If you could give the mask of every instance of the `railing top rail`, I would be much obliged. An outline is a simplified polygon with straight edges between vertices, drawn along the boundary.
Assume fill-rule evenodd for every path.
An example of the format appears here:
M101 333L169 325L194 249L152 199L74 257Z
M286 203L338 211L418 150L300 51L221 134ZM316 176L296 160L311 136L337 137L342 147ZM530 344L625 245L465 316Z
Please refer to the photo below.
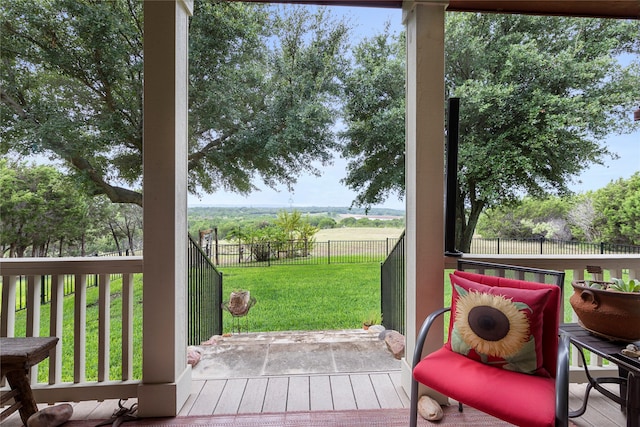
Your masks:
M545 254L541 255L529 254L464 254L462 258L488 262L497 262L506 264L515 263L525 266L537 268L571 269L582 268L586 269L586 265L598 265L606 269L622 269L631 268L640 269L640 254ZM445 268L455 269L457 264L458 257L445 257Z
M4 258L0 259L0 274L4 276L19 275L72 274L93 274L126 273L138 273L143 272L143 257L139 256L116 256L114 257L74 257L52 258L41 257L39 258Z

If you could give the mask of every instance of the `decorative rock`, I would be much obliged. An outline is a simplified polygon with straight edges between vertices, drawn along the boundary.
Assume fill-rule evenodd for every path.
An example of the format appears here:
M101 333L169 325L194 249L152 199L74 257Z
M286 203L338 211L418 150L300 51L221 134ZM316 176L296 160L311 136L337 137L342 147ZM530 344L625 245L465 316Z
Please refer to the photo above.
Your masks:
M213 335L206 341L201 342L201 345L216 345L221 341L223 340L223 336L221 335Z
M387 334L388 334L393 331L386 329L382 331L381 331L378 336L379 340L384 340Z
M371 333L379 333L385 330L384 326L380 325L372 325L368 328L368 332Z
M198 364L201 359L201 352L198 348L191 346L190 345L187 349L187 360L188 364L194 367Z
M396 331L391 331L387 333L384 339L388 349L391 351L395 358L399 360L404 356L405 350L405 340L403 335Z
M421 397L418 402L418 413L425 419L431 421L437 421L443 419L443 411L439 403L430 397L425 395Z
M61 405L52 406L44 408L29 417L27 421L27 427L56 427L64 423L70 419L73 413L73 407L69 404L59 404Z
M632 344L628 344L626 348L621 351L625 356L632 357L640 358L640 351L638 347L636 345Z

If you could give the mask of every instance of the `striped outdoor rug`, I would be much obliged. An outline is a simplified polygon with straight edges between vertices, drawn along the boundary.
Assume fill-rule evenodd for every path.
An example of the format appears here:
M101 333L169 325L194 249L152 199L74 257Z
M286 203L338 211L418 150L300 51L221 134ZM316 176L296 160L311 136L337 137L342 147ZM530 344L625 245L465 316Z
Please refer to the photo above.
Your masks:
M181 427L201 426L268 427L327 427L331 426L350 427L362 426L371 427L407 427L409 419L409 409L378 409L375 410L318 411L227 415L195 416L155 419L148 419L126 422L123 427L144 426L166 426ZM418 426L458 427L469 426L512 426L466 406L463 413L459 413L456 404L445 408L445 417L439 423L431 423L419 417ZM87 420L83 421L69 421L63 427L84 427L95 426L101 420Z

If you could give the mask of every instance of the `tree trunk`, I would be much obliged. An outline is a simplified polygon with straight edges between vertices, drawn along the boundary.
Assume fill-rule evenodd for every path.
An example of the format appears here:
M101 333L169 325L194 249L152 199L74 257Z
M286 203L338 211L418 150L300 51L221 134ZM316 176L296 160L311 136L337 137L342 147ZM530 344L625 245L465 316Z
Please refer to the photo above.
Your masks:
M117 234L112 224L109 224L110 229L116 245L117 251L119 255L123 255L122 254L119 241L117 235Z
M457 249L465 253L469 253L473 236L481 213L483 210L485 203L482 201L476 201L472 203L471 208L466 224L463 225L461 234Z

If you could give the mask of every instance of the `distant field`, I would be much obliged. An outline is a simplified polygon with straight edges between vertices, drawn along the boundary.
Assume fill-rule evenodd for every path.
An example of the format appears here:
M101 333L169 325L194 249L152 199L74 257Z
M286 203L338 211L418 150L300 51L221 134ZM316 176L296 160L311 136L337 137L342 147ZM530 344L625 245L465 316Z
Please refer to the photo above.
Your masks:
M355 227L353 228L346 228L324 229L318 231L314 236L316 242L320 242L346 240L383 240L387 238L399 238L404 229L400 228L387 228L365 227ZM225 240L220 240L219 244L233 244L238 242Z
M388 238L399 238L403 230L400 228L374 228L376 227L362 228L355 227L353 228L346 228L324 229L320 230L314 237L317 242L341 240L382 240Z

